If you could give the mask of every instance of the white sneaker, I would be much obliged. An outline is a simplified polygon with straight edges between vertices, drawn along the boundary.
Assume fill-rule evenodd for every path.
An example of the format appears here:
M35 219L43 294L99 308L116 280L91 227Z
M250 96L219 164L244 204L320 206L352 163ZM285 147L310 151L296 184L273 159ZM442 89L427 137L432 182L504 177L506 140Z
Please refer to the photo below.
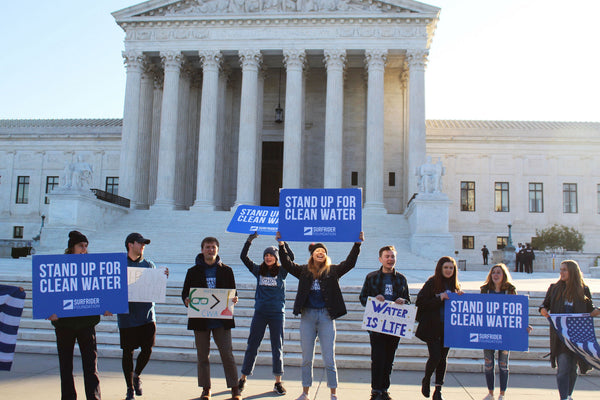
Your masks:
M505 396L504 395L500 395L498 398L498 400L505 400Z
M488 393L486 397L483 398L483 400L495 400L495 399L493 395Z
M308 395L303 392L296 400L310 400L308 396Z
M338 400L337 394L331 394L331 400Z

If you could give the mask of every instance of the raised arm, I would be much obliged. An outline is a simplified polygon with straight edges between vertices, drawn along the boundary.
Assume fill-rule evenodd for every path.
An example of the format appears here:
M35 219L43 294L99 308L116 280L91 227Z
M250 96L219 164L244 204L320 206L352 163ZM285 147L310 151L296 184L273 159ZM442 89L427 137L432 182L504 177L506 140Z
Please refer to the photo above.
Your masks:
M240 259L248 269L254 276L257 276L259 271L259 265L255 264L248 256L248 252L251 245L252 240L256 238L258 235L255 231L255 233L248 236L247 240L244 245L240 255Z
M337 266L334 273L336 273L339 278L351 270L356 264L357 258L360 252L360 247L364 238L364 233L360 231L359 237L359 241L355 242L349 254L346 259Z

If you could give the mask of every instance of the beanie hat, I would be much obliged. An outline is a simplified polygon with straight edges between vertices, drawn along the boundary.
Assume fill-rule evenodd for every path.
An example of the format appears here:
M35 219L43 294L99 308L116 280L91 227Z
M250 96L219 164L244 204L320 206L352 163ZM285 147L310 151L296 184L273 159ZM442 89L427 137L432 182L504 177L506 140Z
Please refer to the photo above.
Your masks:
M266 248L265 249L263 253L263 258L268 254L269 254L273 255L277 260L278 258L278 249L274 246L270 246Z
M326 246L322 243L311 243L308 248L309 251L311 255L312 255L314 251L318 248L320 248L324 249L326 254L328 253Z
M87 237L80 232L75 230L70 232L69 233L68 248L72 248L78 243L84 242L89 243Z

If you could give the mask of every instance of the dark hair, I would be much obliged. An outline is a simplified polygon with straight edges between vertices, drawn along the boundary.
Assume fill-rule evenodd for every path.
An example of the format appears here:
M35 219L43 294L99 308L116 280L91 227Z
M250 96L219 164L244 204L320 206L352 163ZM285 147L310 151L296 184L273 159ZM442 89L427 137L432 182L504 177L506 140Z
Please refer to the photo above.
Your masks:
M379 249L379 257L381 257L384 251L391 251L395 253L398 253L393 245L388 245Z
M565 265L567 269L568 273L568 279L565 283L565 287L564 294L566 300L573 302L577 300L581 300L583 301L588 300L584 290L585 284L579 265L576 261L572 260L565 260L560 263ZM560 278L558 282L561 282Z
M206 243L216 243L217 247L221 247L220 246L218 239L214 237L206 237L202 240L201 245L201 249L203 248Z
M445 286L449 286L449 290L453 292L460 290L460 285L458 281L457 275L458 271L457 266L455 259L449 256L444 256L439 259L437 263L434 275L434 292L437 294L445 291L448 288ZM445 278L442 271L443 269L443 265L448 262L452 263L454 267L453 275L449 278Z

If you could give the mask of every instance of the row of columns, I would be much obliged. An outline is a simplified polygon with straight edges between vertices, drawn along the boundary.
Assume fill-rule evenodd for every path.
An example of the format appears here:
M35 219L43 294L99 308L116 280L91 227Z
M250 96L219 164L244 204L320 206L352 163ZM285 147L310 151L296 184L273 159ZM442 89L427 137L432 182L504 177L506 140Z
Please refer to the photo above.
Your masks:
M124 53L127 75L122 137L119 190L121 195L129 198L134 206L140 203L150 204L152 199L144 190L153 179L148 175L149 168L138 165L141 154L150 154L150 143L139 137L139 132L152 124L151 107L146 100L152 88L142 85L145 57L139 52ZM160 52L164 70L158 148L155 207L176 208L179 182L185 177L176 176L177 167L178 133L181 127L180 99L186 95L181 90L183 54L177 51ZM242 70L236 204L252 204L256 202L259 131L262 105L262 83L259 78L263 55L258 48L238 51ZM196 190L193 208L215 209L215 180L217 137L219 122L219 105L223 94L220 90L220 72L223 56L219 50L199 51L203 75L201 93L197 156ZM384 72L387 55L387 50L365 50L365 64L368 75L366 139L366 169L365 208L384 211ZM285 188L301 188L301 172L304 93L304 69L307 53L301 49L283 49L283 60L286 70L283 184ZM325 49L324 55L327 77L325 134L324 188L342 187L344 83L345 49ZM416 192L416 178L411 174L425 159L424 69L427 51L407 51L409 75L408 96L408 128L407 169L408 193Z

